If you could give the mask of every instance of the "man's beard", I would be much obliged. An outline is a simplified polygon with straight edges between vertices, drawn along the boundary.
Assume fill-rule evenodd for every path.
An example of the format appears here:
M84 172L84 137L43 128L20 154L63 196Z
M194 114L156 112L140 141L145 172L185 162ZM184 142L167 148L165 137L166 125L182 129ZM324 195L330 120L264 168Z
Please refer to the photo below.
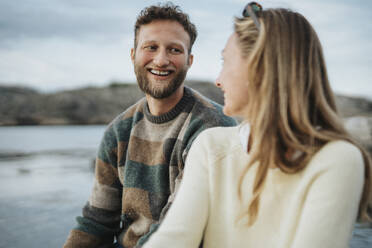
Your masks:
M137 79L138 84L140 88L144 93L149 95L156 99L162 99L166 98L170 96L178 89L185 79L187 73L187 69L184 68L178 72L170 82L163 86L158 87L154 86L148 78L147 76L148 70L145 68L141 66L135 64L134 66L135 72Z

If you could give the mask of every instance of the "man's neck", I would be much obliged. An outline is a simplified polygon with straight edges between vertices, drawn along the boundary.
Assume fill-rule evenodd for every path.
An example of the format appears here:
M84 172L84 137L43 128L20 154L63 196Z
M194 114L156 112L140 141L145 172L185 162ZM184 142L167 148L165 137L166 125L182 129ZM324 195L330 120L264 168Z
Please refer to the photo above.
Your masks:
M157 116L164 114L168 112L175 107L178 102L180 101L183 96L184 92L184 88L183 83L172 95L166 98L162 99L156 99L150 96L151 95L146 95L146 97L148 104L149 110L152 115Z

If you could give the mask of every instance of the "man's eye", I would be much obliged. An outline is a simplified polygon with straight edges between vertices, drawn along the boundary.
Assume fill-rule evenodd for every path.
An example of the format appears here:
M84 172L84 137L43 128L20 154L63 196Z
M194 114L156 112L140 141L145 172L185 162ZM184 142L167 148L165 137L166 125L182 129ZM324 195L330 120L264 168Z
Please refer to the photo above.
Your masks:
M182 51L180 49L176 48L172 48L169 50L173 53L182 53Z
M152 45L150 46L146 46L145 49L150 51L154 51L158 48L156 46Z

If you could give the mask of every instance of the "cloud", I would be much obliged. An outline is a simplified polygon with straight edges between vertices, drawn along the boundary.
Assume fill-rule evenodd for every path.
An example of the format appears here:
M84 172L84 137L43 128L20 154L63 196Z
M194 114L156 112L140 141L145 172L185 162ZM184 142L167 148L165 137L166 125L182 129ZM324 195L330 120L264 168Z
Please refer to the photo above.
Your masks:
M113 1L111 5L104 5L99 1L67 1L48 1L38 0L34 1L28 0L23 0L22 3L15 1L0 1L0 20L1 26L0 41L9 43L16 40L34 38L40 39L54 37L59 37L76 40L93 36L103 35L101 37L115 38L121 34L126 33L132 30L132 26L127 24L133 21L133 11L129 8L117 1Z
M0 77L3 83L16 83L35 87L39 89L48 91L57 89L82 87L84 85L102 85L107 83L112 80L126 80L134 82L134 76L131 62L129 58L130 46L132 42L132 37L123 37L117 41L103 44L89 43L85 44L77 41L55 38L22 42L18 45L17 49L0 50L2 59L0 61Z
M107 1L95 0L23 0L21 1L0 1L0 83L24 83L46 90L77 87L88 84L104 84L111 80L134 81L135 79L129 55L129 51L133 42L133 26L137 15L143 7L160 2L143 0L133 1L113 0ZM356 0L352 2L344 0L261 0L263 7L281 7L290 8L301 13L311 22L318 34L323 46L332 86L337 92L365 95L372 91L369 81L372 76L372 53L372 1ZM193 49L194 63L188 74L188 78L214 81L221 67L220 53L232 31L233 16L238 16L247 2L242 0L192 0L188 1L174 0L190 17L197 27L199 34Z

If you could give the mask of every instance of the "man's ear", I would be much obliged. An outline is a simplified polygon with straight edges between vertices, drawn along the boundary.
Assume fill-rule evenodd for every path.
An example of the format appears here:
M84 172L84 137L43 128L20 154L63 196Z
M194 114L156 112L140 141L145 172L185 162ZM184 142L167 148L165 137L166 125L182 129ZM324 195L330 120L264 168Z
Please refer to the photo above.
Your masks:
M131 48L130 54L132 62L133 64L134 62L135 56L135 52L134 48Z
M190 68L193 62L193 58L194 58L193 54L190 54L188 57L188 65Z

